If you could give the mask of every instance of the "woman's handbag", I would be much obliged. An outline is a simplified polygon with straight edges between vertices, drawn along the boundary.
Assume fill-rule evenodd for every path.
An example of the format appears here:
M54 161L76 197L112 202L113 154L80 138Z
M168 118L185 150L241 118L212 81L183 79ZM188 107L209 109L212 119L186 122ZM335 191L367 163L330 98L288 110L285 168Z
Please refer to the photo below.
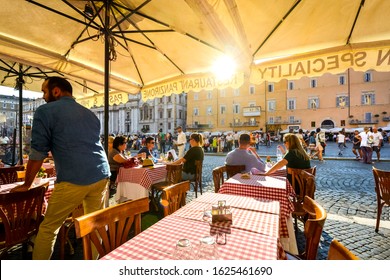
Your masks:
M139 160L137 158L133 157L133 158L128 159L126 162L122 163L122 166L125 168L130 168L135 167L139 165Z

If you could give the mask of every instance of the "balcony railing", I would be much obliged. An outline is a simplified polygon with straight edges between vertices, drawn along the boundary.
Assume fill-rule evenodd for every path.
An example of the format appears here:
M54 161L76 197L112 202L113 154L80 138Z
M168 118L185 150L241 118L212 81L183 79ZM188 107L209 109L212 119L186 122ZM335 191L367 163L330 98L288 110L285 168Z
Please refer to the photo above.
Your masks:
M232 127L254 127L259 125L259 122L255 121L253 122L243 122L229 123L229 126Z
M290 125L297 124L301 124L301 120L293 120L295 121L285 120L283 121L279 120L275 121L275 120L272 122L266 122L267 125L272 124L272 125L275 124L283 124Z
M353 120L349 120L349 124L374 124L379 123L379 120L365 120L351 119Z
M186 127L190 129L206 129L213 128L213 125L211 124L187 124L187 126Z

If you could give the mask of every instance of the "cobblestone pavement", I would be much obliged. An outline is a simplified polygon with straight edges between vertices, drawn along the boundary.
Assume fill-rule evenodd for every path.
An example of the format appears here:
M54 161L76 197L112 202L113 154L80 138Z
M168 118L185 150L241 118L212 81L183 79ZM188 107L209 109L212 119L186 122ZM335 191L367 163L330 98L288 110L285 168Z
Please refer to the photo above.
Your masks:
M336 143L328 143L324 164L313 159L312 166L317 166L315 199L324 207L328 214L324 228L317 259L326 259L330 242L336 238L360 258L366 260L390 260L390 207L383 208L379 233L375 233L376 211L376 195L374 189L375 185L371 166L390 171L390 147L388 143L382 150L382 161L370 165L356 161L351 151L346 150L343 157L337 157L338 149ZM214 188L212 180L212 168L224 164L225 155L207 154L204 161L203 170L203 188L205 192L213 192ZM276 152L276 146L271 148L261 147L259 154L263 156L268 155L274 156ZM303 249L304 241L302 232L303 228L301 225L297 237L299 249ZM188 200L192 200L195 196L192 190L188 196Z

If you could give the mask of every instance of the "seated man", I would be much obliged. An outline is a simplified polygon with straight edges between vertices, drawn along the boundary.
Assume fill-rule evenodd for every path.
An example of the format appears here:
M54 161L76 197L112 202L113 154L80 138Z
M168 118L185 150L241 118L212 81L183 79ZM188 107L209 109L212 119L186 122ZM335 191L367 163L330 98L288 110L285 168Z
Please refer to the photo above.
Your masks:
M138 155L144 153L146 154L146 158L149 158L153 160L154 161L158 161L156 160L158 159L154 158L153 154L152 150L153 151L155 143L155 139L152 137L147 137L145 141L145 146L144 146L138 151Z
M257 153L255 148L251 147L251 143L250 134L244 133L239 136L239 147L232 151L227 154L225 164L230 165L246 165L245 171L249 173L253 167L261 171L265 172L265 163L260 157Z

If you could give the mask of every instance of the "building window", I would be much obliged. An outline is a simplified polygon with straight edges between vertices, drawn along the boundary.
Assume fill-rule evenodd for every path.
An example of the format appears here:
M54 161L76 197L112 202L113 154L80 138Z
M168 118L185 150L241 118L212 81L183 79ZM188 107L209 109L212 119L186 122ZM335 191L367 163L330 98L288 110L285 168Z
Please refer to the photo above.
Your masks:
M233 104L233 112L234 114L238 114L240 110L239 109L239 104Z
M226 110L226 106L225 105L221 105L220 108L220 112L221 116L223 114L225 114Z
M199 116L199 109L198 108L194 108L193 111L194 116Z
M162 104L163 102L163 98L159 98L159 104Z
M3 104L3 108L6 108L7 107L5 101Z
M290 110L295 110L296 108L296 101L295 97L294 99L290 98L292 99L288 99L287 104L287 109Z
M345 85L346 81L346 79L345 75L339 75L338 78L339 85Z
M179 104L181 104L182 100L182 95L178 95L179 100Z
M255 94L255 86L254 85L250 85L249 88L249 92L251 95Z
M289 123L295 123L295 117L293 116L289 116Z
M375 94L371 92L366 92L368 93L363 93L362 96L361 104L364 105L374 105L375 103Z
M294 81L289 81L288 84L288 90L293 90L295 88L295 84Z
M370 112L366 112L368 113L365 113L365 122L368 123L372 121L371 118L372 120L372 114Z
M169 96L167 98L168 103L171 103L172 102L172 98L173 97Z
M171 123L168 123L168 129L169 131L172 127Z
M315 79L311 79L310 82L310 87L312 88L316 88L317 86L317 80Z
M270 124L274 124L274 117L270 116L272 117L269 117L268 122Z
M345 120L341 120L340 122L340 126L343 127L345 126Z
M238 87L237 89L234 89L234 91L233 95L235 96L239 96L240 95L240 91Z
M149 110L149 119L153 119L153 110L151 107Z
M195 92L197 93L194 93L194 100L199 100L199 93Z
M208 91L207 94L207 99L212 99L212 91Z
M372 73L370 72L365 72L364 75L364 82L371 82L372 80Z
M308 109L315 109L319 108L319 101L318 97L310 97L308 100Z
M268 102L267 100L267 105L268 111L275 111L276 109L276 101L274 100L269 100Z
M170 110L167 110L168 119L172 118L172 109L168 109Z
M274 90L274 84L273 83L269 83L268 86L268 92L273 92Z
M179 110L179 119L183 119L183 111L181 110Z
M316 127L316 122L315 121L311 121L311 125L312 129L314 127Z
M349 105L349 100L348 96L343 95L341 96L337 96L336 99L336 107L341 108L348 107Z
M209 106L207 108L207 113L208 115L212 115L212 108L213 107Z
M163 111L161 111L163 110L159 111L159 118L162 119L163 117Z
M220 123L223 127L225 124L225 120L223 119L221 119Z

